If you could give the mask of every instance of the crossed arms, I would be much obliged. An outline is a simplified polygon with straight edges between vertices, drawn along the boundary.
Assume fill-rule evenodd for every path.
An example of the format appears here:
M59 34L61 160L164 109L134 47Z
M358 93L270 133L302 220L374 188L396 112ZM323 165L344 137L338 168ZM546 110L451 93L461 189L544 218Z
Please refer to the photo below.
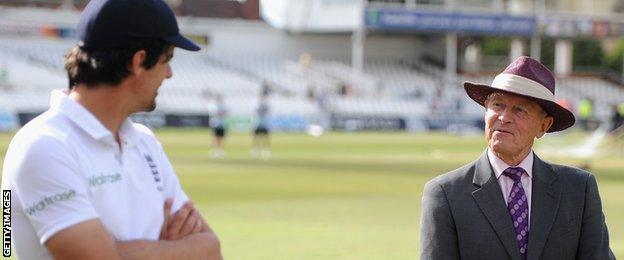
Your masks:
M57 233L48 240L45 245L55 259L200 259L221 260L220 244L216 235L190 201L184 204L175 214L171 214L172 200L167 198L164 207L165 220L160 235L160 239L156 241L148 240L140 240L116 242L99 219L88 220L72 226Z

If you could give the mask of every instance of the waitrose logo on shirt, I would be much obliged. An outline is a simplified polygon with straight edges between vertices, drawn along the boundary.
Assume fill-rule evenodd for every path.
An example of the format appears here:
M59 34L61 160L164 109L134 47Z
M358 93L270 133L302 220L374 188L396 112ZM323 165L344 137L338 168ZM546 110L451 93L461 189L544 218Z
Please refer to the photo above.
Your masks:
M102 174L93 176L88 179L89 186L93 187L102 185L112 183L118 182L122 180L122 175L119 173L115 173L111 174Z
M31 206L26 208L26 211L28 215L32 216L44 210L51 205L64 201L68 200L76 196L75 190L72 189L64 191L49 196L45 196Z

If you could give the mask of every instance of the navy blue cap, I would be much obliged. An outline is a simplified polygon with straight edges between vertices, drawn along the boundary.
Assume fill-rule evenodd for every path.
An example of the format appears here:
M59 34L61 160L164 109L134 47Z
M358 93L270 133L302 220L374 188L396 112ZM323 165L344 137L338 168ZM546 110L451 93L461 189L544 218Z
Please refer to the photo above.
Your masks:
M78 23L76 33L79 41L78 45L85 48L102 49L121 47L143 40L156 39L161 39L177 47L195 52L202 48L180 34L175 15L169 6L163 0L91 0L85 8Z

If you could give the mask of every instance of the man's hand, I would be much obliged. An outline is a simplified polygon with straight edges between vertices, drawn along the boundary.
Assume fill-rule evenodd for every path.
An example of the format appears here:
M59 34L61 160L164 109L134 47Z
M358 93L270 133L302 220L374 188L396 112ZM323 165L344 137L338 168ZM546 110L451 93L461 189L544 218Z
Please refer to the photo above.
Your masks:
M191 201L186 202L175 214L171 215L171 209L173 202L171 198L165 200L164 211L164 221L160 236L160 240L176 240L188 235L203 232L211 231L196 209Z
M149 255L154 256L171 253L171 256L181 257L183 259L199 259L222 260L222 258L219 239L196 209L191 201L187 201L175 214L171 214L173 200L170 198L165 200L164 209L164 221L159 240L155 242L160 246L154 247L153 242L142 241L138 241L126 243L118 243L118 247L121 252L122 258L127 257L132 260L134 255L141 259ZM135 250L138 248L142 250Z

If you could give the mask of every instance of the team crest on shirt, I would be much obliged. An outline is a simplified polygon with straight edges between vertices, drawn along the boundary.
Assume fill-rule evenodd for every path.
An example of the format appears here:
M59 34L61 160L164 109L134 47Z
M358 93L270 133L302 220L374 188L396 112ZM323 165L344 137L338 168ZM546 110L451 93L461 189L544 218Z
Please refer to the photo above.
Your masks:
M161 181L160 174L158 171L156 163L154 162L152 158L149 154L145 154L144 156L150 168L152 175L153 179L157 186L157 190L162 192L163 190L162 184Z

